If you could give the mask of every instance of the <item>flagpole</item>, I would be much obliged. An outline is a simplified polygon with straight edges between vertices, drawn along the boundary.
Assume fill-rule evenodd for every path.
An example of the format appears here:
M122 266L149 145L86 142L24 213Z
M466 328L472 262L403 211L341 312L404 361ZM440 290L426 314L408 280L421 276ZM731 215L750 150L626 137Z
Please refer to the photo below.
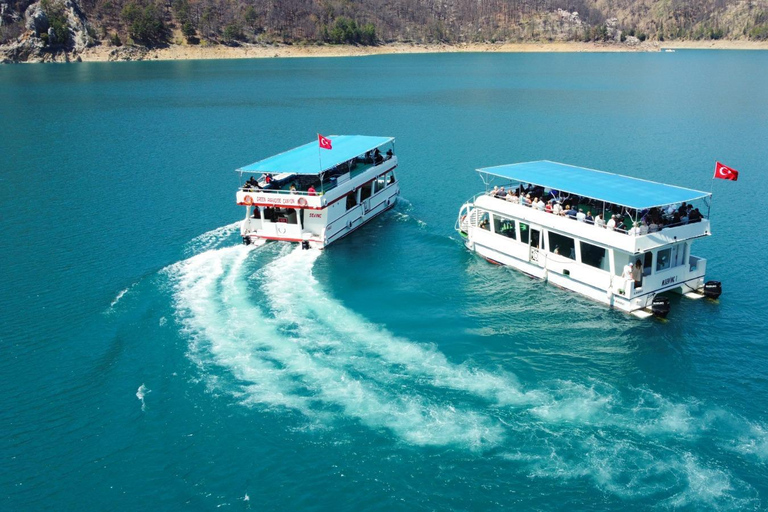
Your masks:
M714 181L717 170L717 160L716 162L715 169L715 173L711 179L710 194L710 199L708 207L708 217L711 223L711 214L713 199L713 189Z
M324 194L324 182L322 174L323 174L323 170L322 166L321 157L320 136L319 132L318 134L317 132L318 146L318 155L319 167L319 171L321 182L321 194Z

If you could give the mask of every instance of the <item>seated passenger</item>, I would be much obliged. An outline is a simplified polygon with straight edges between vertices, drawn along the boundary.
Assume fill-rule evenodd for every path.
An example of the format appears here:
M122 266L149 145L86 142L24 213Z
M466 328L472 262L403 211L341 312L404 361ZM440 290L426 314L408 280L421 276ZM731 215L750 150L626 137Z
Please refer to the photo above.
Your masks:
M547 202L545 206L545 212L549 213L553 213L553 208L552 204L553 200L551 200Z
M493 190L489 191L488 194L489 195L494 197L497 196L499 190L498 186L494 186Z
M525 206L531 206L531 202L532 203L530 194L529 193L524 196L522 194L520 198L520 203Z
M616 219L617 215L612 215L610 219L606 224L606 228L610 230L615 230L617 223Z
M502 185L496 192L495 197L503 199L504 197L505 199L506 193L504 188Z
M292 194L296 194L297 192L297 190L295 184L291 184L290 187L290 193Z
M566 216L574 220L577 218L577 213L576 206L574 205L570 207L570 209L566 212Z
M516 201L516 197L512 189L510 189L505 197L506 201L510 202L514 202Z
M562 206L559 202L555 202L552 209L552 213L556 215L560 216L564 214Z
M583 210L583 208L579 208L578 213L576 213L576 220L580 222L585 222L586 220L586 216Z
M650 224L648 227L648 232L650 233L654 233L658 231L659 231L659 225L657 224L655 219L652 219Z
M640 226L639 233L640 235L644 235L648 234L649 230L649 228L645 221L640 221Z
M393 155L393 152L391 148L387 150L386 154L387 160L391 159Z
M313 185L310 185L307 191L309 196L315 196L316 194L316 190Z
M588 211L586 215L585 222L592 224L594 223L594 219L591 213L591 211Z
M545 202L541 199L539 199L536 205L536 208L540 211L545 211L546 206Z
M378 148L377 147L374 151L373 160L374 158L374 164L377 165L383 162L384 160Z
M701 221L703 217L700 212L698 208L694 208L689 215L689 223L693 223Z
M600 228L604 228L605 226L605 222L602 214L598 214L595 218L595 225Z

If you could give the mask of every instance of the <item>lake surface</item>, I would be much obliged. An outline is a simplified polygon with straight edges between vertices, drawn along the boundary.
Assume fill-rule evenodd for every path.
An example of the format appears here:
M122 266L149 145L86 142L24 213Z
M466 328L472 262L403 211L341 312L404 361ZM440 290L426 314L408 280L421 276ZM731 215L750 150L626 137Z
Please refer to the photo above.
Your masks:
M768 192L768 52L680 51L673 54L462 54L238 61L106 63L0 66L0 259L0 508L7 510L499 510L595 510L614 509L761 510L768 506L768 326L765 220ZM694 243L694 254L708 259L708 277L724 282L719 302L673 298L669 321L642 321L488 263L465 250L453 229L459 206L484 187L473 168L542 158L709 191L713 187L713 237ZM395 136L403 198L396 208L322 253L277 244L254 250L238 243L235 168L313 140L317 133ZM742 171L739 182L711 181L715 159Z

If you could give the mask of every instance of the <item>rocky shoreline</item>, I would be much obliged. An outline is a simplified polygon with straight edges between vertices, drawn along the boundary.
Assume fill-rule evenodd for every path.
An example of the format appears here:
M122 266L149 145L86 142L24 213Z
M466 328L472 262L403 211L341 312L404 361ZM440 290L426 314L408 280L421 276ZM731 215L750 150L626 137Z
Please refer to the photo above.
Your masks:
M50 51L29 37L19 45L0 47L0 62L8 63L21 62L98 62L233 59L316 57L345 57L392 54L439 53L522 53L536 52L547 53L612 52L655 52L680 49L721 50L768 50L768 42L736 41L677 41L669 43L646 42L635 45L615 43L547 42L507 43L437 44L392 43L373 46L335 45L301 45L273 44L228 46L224 45L195 46L191 45L171 45L160 48L150 48L139 46L125 46L115 47L103 45L88 46L78 49Z

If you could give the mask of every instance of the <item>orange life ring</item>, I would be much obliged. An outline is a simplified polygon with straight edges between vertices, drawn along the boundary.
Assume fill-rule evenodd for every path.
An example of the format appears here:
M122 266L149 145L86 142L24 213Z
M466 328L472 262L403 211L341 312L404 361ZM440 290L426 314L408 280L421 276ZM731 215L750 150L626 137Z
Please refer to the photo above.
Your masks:
M307 205L307 201L304 197L298 199L298 204L303 207Z
M244 204L250 206L253 204L253 200L251 196L249 195L245 195L243 199Z

